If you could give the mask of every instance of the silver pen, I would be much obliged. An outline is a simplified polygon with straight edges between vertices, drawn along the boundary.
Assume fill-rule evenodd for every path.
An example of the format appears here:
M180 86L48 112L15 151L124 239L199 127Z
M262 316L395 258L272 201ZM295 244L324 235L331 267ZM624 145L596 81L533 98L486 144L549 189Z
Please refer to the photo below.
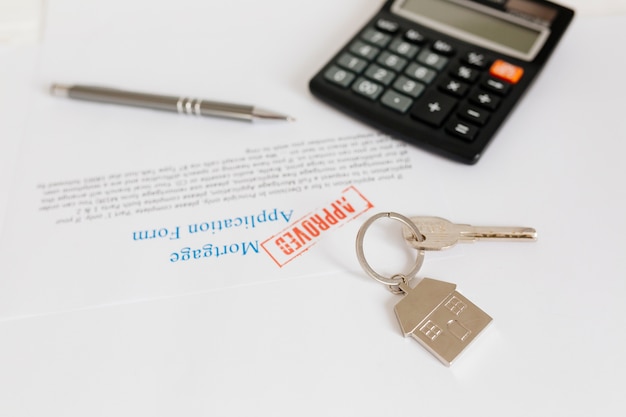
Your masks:
M213 117L231 118L252 121L259 119L267 119L293 121L292 117L256 107L251 105L243 105L197 99L192 98L151 94L127 91L110 88L85 85L74 85L52 84L51 89L52 95L82 100L132 106L175 112L182 114Z

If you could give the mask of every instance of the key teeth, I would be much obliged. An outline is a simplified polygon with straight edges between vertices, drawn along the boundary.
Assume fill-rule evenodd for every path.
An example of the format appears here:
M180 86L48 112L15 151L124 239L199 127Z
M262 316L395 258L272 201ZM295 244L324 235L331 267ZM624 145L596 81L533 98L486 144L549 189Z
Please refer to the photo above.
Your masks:
M538 239L538 235L536 230L533 228L527 228L526 230L526 234L530 240L535 241Z
M403 233L405 239L410 246L416 249L425 250L442 250L450 248L460 242L475 242L481 240L486 240L516 242L533 242L537 240L537 233L535 229L529 227L473 226L466 224L456 224L440 217L426 216L416 216L409 219L415 224L425 238L421 242L414 238L408 230L408 228L404 228Z

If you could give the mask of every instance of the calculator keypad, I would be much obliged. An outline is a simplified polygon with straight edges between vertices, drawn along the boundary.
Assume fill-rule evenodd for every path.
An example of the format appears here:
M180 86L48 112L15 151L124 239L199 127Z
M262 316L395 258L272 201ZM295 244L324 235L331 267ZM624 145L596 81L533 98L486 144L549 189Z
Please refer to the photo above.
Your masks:
M437 2L386 0L381 8L340 50L309 82L309 90L314 96L352 117L400 140L467 164L476 163L544 66L574 17L574 11L547 0L506 1L502 0L473 0ZM441 3L441 8L431 8L436 3ZM475 20L471 16L484 16Z
M468 142L475 140L481 128L488 124L492 113L497 110L502 99L523 75L523 69L500 59L496 60L479 51L458 52L454 46L443 40L429 40L419 31L410 29L401 34L399 24L385 19L380 19L372 26L365 29L348 47L325 72L325 79L343 88L349 88L365 100L378 101L389 111L409 115L417 123L421 122L436 128L442 128L451 137Z

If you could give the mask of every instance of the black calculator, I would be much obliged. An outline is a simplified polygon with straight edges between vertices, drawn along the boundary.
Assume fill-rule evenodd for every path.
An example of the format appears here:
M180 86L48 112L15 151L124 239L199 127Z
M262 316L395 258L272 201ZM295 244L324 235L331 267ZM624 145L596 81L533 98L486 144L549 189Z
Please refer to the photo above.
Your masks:
M495 134L545 64L574 16L574 10L543 0L387 0L381 10L310 80L309 88L315 96L346 113L394 137L467 164L476 163Z

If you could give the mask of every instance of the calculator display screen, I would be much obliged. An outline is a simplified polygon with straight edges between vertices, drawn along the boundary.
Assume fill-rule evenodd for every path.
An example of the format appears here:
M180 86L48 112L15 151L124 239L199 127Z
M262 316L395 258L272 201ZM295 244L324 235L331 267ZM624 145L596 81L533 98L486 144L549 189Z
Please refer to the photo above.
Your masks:
M461 39L527 60L532 60L549 34L547 27L495 9L466 1L460 0L399 0L394 4L393 11L398 14L441 31L455 36Z

